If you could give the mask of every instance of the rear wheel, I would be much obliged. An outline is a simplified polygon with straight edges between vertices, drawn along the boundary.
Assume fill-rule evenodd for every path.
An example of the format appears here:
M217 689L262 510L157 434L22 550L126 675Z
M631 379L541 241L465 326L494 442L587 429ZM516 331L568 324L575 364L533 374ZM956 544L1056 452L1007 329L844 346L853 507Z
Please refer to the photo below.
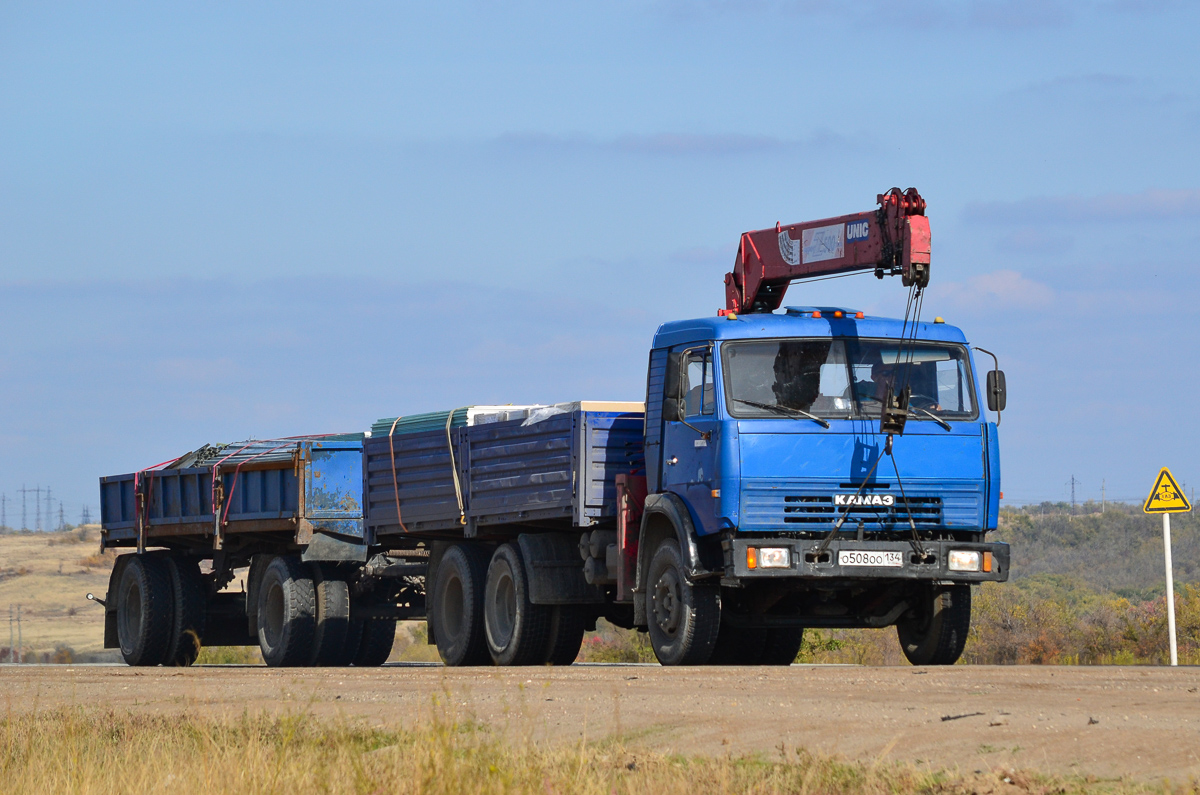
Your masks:
M179 556L164 557L170 570L173 592L173 621L170 646L164 659L165 665L190 666L196 661L200 651L205 628L207 593L207 588L195 559Z
M571 665L578 656L586 629L587 616L583 607L576 605L556 605L551 610L550 617L549 640L545 662L552 665Z
M484 592L488 563L488 558L485 551L471 544L455 544L445 552L438 566L428 611L428 617L440 656L447 666L483 665L490 662L484 627Z
M718 588L710 585L695 585L688 583L685 577L685 569L677 542L673 538L663 541L652 559L647 578L648 628L653 649L658 660L664 665L700 665L708 661L715 646L720 626L720 601Z
M269 563L263 572L258 590L257 615L258 638L263 657L267 665L274 667L290 667L307 665L311 659L316 629L316 611L314 586L309 573L296 556L277 556Z
M358 667L377 667L383 665L389 657L394 644L397 623L395 619L377 619L367 619L361 622L361 637L356 654L353 660L354 665Z
M117 591L117 625L119 645L123 659L131 666L154 666L165 662L172 645L172 632L174 624L174 603L171 573L166 559L160 556L138 554L128 561L122 572Z
M762 665L787 666L794 663L802 647L804 632L804 628L775 628L766 631L765 645L758 663Z
M970 624L971 596L969 585L955 585L944 588L922 588L915 597L916 605L905 614L897 624L898 639L906 658L914 665L952 665L959 659L965 646Z
M313 578L316 613L311 664L317 666L347 666L354 660L358 645L351 646L349 585L330 567L324 567L317 563L309 563Z
M529 589L522 557L518 548L512 544L504 544L496 549L488 568L484 597L484 623L487 646L493 661L501 666L541 664L545 661L549 641L550 607L532 604L529 599Z

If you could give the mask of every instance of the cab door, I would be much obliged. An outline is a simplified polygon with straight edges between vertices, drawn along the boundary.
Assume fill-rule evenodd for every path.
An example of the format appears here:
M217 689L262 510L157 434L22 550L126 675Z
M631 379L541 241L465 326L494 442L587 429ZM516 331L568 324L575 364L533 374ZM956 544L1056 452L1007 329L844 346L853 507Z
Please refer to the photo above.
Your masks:
M664 403L675 401L676 410L664 405L664 417L679 417L664 421L664 438L662 464L662 489L678 494L690 507L700 535L717 531L716 502L711 492L716 488L720 425L717 420L713 348L711 344L700 345L680 346L672 351L669 360Z

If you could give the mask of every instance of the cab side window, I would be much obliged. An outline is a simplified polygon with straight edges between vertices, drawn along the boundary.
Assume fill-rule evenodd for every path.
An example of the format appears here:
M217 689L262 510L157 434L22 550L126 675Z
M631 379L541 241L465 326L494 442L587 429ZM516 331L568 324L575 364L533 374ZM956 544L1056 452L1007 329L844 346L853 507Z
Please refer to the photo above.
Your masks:
M685 416L709 415L713 414L715 405L714 382L711 354L711 348L689 350L684 357L684 393L686 401Z

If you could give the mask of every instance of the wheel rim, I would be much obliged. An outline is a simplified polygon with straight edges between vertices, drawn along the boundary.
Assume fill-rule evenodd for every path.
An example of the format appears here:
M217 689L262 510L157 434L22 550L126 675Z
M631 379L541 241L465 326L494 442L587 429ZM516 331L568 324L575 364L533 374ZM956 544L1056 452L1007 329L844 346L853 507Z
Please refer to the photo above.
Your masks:
M118 614L119 638L123 647L130 650L135 646L140 635L143 615L141 586L136 577L131 577L126 582L122 591L120 604L121 608Z
M673 637L677 630L679 625L682 607L679 591L679 582L674 570L666 570L660 576L655 587L653 603L656 623L661 631L669 637Z
M516 621L516 590L511 571L506 564L498 567L498 572L488 600L487 613L489 635L497 648L506 648L511 641Z
M456 576L450 576L447 581L442 600L441 610L443 627L450 638L458 638L462 631L464 623L464 594L461 580Z
M284 620L284 594L282 584L278 582L272 582L268 588L266 596L264 630L268 646L272 648L278 647L282 640Z

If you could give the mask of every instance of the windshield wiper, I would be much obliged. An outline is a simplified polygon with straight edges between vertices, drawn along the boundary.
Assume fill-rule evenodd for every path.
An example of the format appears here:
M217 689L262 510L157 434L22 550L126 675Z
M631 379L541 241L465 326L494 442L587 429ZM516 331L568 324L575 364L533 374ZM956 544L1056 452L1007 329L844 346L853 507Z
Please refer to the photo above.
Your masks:
M810 419L818 423L827 429L831 427L829 422L805 411L777 404L768 404L755 401L734 398L734 401L766 410L782 413L799 418L805 418Z
M952 427L946 421L926 410L909 405L909 411L913 411L920 412L936 422L947 431L951 431Z

